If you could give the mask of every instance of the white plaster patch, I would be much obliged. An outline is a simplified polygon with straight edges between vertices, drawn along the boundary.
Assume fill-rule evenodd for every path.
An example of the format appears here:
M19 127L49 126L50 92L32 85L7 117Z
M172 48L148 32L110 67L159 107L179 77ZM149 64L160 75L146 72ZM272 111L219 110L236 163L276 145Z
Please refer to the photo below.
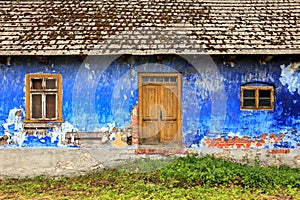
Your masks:
M20 148L21 146L25 139L26 139L25 134L24 134L21 132L14 132L14 135L12 139L14 141L19 145Z
M14 108L9 111L9 115L7 119L6 118L6 123L2 124L5 130L5 131L9 132L11 131L9 126L14 125L13 131L22 131L22 123L23 125L21 118L22 120L23 110L22 108Z
M14 108L9 111L8 118L6 119L6 123L3 124L5 135L9 136L9 138L7 142L9 145L10 143L17 144L20 148L26 139L28 137L27 136L26 132L23 132L23 126L22 117L24 117L24 113L22 108ZM58 139L58 146L64 146L63 143L65 140L65 134L68 132L78 132L77 128L76 128L71 124L68 122L64 122L66 123L62 123L62 125L61 129L59 128L55 128L51 131L45 134L51 138L51 143L55 143ZM37 134L37 132L34 132L32 136L38 137L41 143L46 142L44 138L45 136L46 135Z
M131 90L131 97L134 97L134 92L135 91Z
M116 128L116 123L114 122L110 123L107 123L108 127L109 127L109 131L111 131L115 126Z
M88 63L84 63L84 67L89 70L90 70L90 64Z
M94 131L97 132L105 132L110 130L106 127L102 127L100 128L95 128Z
M62 132L66 132L64 133L69 132L78 132L77 128L75 128L72 124L68 122L64 122L62 125Z
M285 65L282 65L280 66L282 71L281 72L281 76L279 79L282 85L287 86L290 93L293 94L297 92L300 96L300 73L299 69L300 63L291 63L291 64L285 67Z

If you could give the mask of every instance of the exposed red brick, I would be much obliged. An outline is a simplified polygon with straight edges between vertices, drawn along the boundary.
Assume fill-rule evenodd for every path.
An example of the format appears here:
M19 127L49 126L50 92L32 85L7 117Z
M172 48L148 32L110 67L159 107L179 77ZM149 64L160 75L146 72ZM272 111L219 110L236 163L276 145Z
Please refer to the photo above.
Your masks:
M210 147L227 148L243 148L247 149L251 147L261 147L265 145L266 144L272 144L281 142L284 136L284 134L279 134L279 137L275 136L277 135L273 133L270 134L270 140L268 140L268 134L264 133L262 134L261 134L259 139L255 139L251 140L249 136L243 136L242 138L236 137L229 137L226 141L224 137L216 138L205 138L202 143L202 145ZM268 142L268 143L265 142L269 141Z
M137 105L133 107L131 114L131 119L132 135L132 145L138 145L138 105Z
M271 154L285 154L290 153L291 149L273 149L268 153Z
M246 147L247 149L250 148L251 144L251 141L249 141L246 143Z
M264 133L260 135L260 138L264 139L269 135L266 133Z
M218 142L215 146L214 144L215 147L224 148L222 147L226 148L227 147L226 143L223 142L221 143Z
M260 147L264 145L264 143L262 142L257 142L256 145L258 147Z
M246 143L237 143L235 144L237 148L245 148L246 147Z
M135 150L135 154L160 154L164 155L181 154L188 154L188 151L184 149L179 149L175 148L173 149L137 149Z
M176 152L176 154L188 154L189 153L188 150L182 149L177 149Z
M138 145L138 139L132 139L132 145Z

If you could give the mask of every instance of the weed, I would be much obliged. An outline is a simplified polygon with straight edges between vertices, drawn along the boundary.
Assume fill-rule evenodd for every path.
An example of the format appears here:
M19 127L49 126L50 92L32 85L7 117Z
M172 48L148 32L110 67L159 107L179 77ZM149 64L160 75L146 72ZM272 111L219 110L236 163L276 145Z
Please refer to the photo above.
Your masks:
M186 157L177 158L170 161L146 160L146 164L140 161L135 161L119 168L116 170L106 170L93 172L83 176L58 178L54 179L43 177L30 178L18 180L0 180L0 188L1 192L0 199L298 199L300 195L300 169L292 169L287 166L272 167L248 166L241 164L234 163L211 156L201 156L189 155ZM137 168L138 173L134 173Z

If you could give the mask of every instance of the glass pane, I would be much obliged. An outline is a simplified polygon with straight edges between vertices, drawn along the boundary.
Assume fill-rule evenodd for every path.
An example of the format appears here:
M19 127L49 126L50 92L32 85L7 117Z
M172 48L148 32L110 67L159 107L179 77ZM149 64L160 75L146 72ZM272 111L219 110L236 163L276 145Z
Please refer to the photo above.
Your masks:
M177 82L177 77L170 77L170 82Z
M32 103L31 108L32 114L32 118L42 118L42 95L40 94L32 94Z
M42 79L31 79L32 83L32 89L42 89Z
M46 79L46 89L56 89L57 88L56 83L56 79Z
M56 95L54 94L47 94L46 97L46 118L56 118Z
M162 77L157 77L156 80L156 82L163 82L164 78Z
M270 98L271 94L271 90L259 90L259 98Z
M170 77L164 77L164 82L170 82Z
M245 99L244 102L244 106L245 108L248 107L252 107L250 108L255 107L255 99Z
M264 100L259 100L259 107L271 107L271 104L270 99L262 99Z
M177 77L168 76L164 77L159 76L155 77L157 76L144 76L143 78L142 76L142 81L145 82L177 82Z
M143 78L143 82L149 82L149 77L143 77L142 80Z
M245 89L243 91L244 97L255 97L255 90L251 90Z

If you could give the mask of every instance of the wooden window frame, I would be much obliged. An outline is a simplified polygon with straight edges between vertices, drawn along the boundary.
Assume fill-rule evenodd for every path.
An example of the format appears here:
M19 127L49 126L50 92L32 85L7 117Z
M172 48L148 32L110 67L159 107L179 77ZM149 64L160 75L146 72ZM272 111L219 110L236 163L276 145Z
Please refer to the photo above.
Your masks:
M241 86L240 106L240 109L243 110L274 110L274 99L275 101L274 94L274 87L272 86ZM255 107L245 107L244 104L244 100L248 98L246 97L244 97L244 90L254 90L255 92L255 97L253 98L250 97L249 99L254 99L255 101ZM262 90L266 90L270 91L270 98L260 98L259 95L259 91L261 91ZM260 99L270 99L270 106L259 106L259 103Z
M61 74L27 74L26 77L26 118L23 122L63 122L62 117L62 78ZM56 96L56 116L55 118L51 118L49 119L44 116L43 115L41 119L33 118L31 116L31 95L36 92L35 90L31 88L31 80L34 79L44 79L47 78L52 78L57 80L57 89L42 91L42 90L37 93L44 95L42 96L46 96L46 94L55 94ZM41 106L45 107L47 105L45 104Z

